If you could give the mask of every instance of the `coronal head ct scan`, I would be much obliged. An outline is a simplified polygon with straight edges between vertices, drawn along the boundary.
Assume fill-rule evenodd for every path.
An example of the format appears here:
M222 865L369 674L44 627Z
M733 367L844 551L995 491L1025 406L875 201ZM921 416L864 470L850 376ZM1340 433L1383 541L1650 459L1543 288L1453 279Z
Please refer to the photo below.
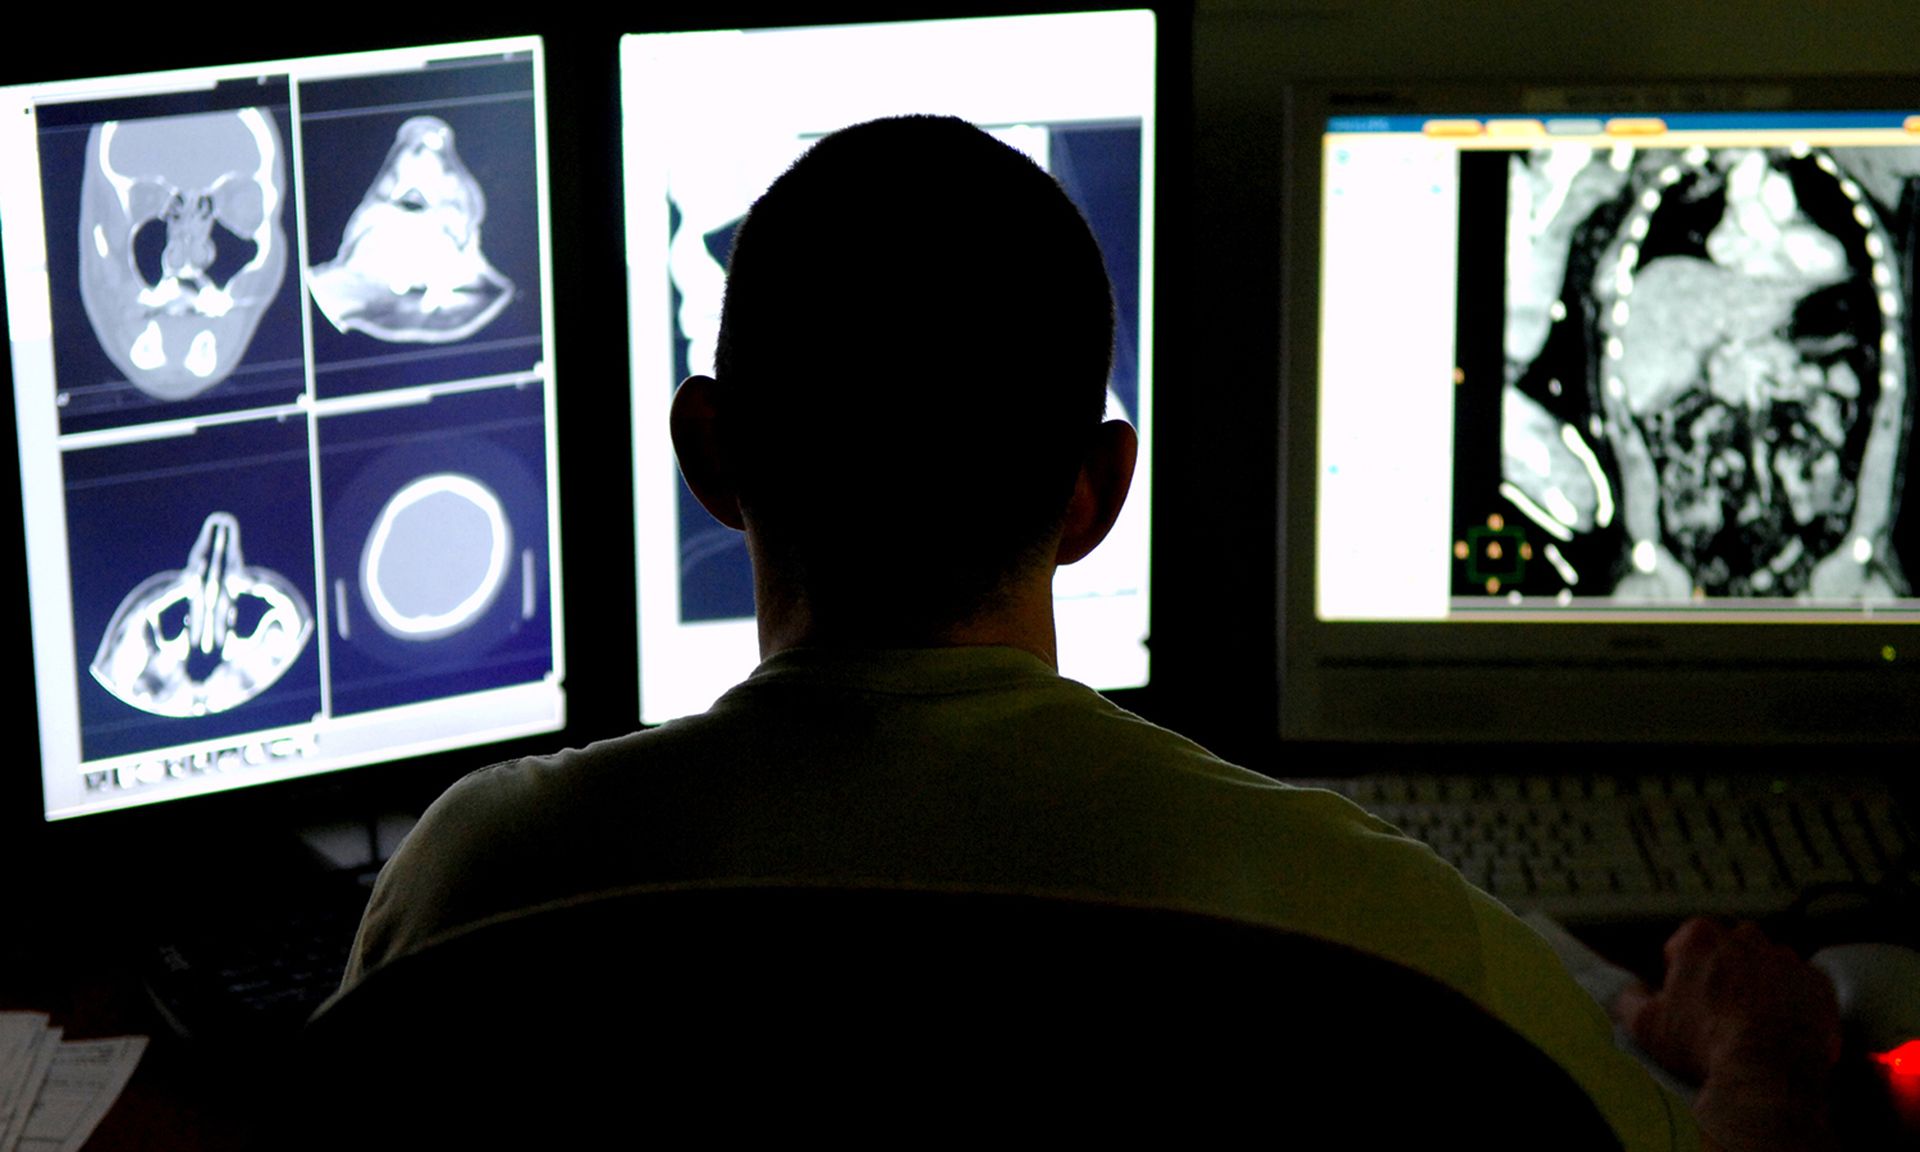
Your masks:
M282 221L289 190L285 146L273 119L256 107L220 112L99 123L89 127L77 243L82 302L101 347L135 387L160 400L187 399L221 382L237 367L288 269L289 234Z
M1357 387L1359 363L1325 356L1319 600L1323 619L1548 616L1559 619L1833 619L1914 612L1920 514L1905 497L1912 422L1912 270L1920 228L1920 121L1901 111L1787 110L1659 115L1334 118L1323 136L1329 293L1322 310L1322 342L1350 337L1364 325L1358 295L1331 264L1403 239L1396 259L1412 278L1366 305L1443 307L1398 363L1440 383L1419 390L1428 432L1400 428L1363 447L1364 417L1332 394ZM1398 481L1435 485L1425 496L1393 491L1386 453L1398 451ZM1393 170L1419 181L1395 193L1384 183ZM1412 220L1384 220L1397 202ZM1366 541L1356 515L1372 514Z
M564 720L541 42L528 38L0 88L0 253L4 259L46 817L52 820L555 730Z

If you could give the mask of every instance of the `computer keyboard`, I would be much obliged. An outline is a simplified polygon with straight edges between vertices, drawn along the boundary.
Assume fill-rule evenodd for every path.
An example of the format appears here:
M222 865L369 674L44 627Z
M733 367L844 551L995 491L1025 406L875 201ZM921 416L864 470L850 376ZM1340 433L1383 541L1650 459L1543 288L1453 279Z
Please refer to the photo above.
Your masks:
M155 1004L177 1034L196 1042L236 1048L291 1041L307 1019L338 988L375 871L365 870L310 881L254 912L181 928L155 944L144 981Z
M1698 914L1760 918L1785 911L1805 896L1877 886L1891 874L1914 865L1915 832L1884 785L1869 780L1667 775L1498 776L1380 775L1292 782L1337 791L1431 847L1473 882L1522 913L1538 911L1565 923L1666 919Z

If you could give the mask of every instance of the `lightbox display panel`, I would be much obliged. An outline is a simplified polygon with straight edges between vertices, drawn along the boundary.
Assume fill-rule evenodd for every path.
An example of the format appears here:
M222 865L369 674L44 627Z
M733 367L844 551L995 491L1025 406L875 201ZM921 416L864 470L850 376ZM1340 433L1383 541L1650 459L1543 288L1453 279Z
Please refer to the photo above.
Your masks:
M564 722L546 155L541 43L532 37L0 89L0 199L45 808L51 820L559 729Z
M1285 723L1296 732L1341 738L1450 734L1494 740L1620 739L1703 740L1916 734L1910 708L1889 708L1909 680L1902 651L1920 617L1920 521L1909 495L1914 267L1920 232L1920 103L1864 103L1784 85L1657 87L1636 91L1375 92L1369 99L1308 92L1296 106L1294 255L1290 258L1286 525Z
M674 460L666 422L673 391L688 374L710 374L732 230L767 186L815 141L840 128L886 115L951 114L986 128L1052 173L1085 213L1104 252L1115 291L1118 329L1107 414L1132 421L1141 438L1140 464L1118 525L1098 551L1057 574L1055 604L1061 672L1098 688L1140 687L1148 681L1149 509L1151 505L1156 15L1147 10L627 36L621 46L642 721L653 723L702 710L759 663L751 580L743 538L711 519L684 486ZM885 240L866 238L879 274ZM847 340L857 347L859 317L848 316Z

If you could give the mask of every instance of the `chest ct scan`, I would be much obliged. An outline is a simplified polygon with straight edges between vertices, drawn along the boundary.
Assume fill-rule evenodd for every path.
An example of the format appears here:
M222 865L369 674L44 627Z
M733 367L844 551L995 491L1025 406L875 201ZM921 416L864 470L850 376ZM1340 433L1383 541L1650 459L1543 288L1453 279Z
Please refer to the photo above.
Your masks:
M1860 602L1907 596L1911 590L1891 541L1909 412L1903 295L1895 263L1898 245L1885 223L1920 160L1907 148L1857 155L1808 147L1635 149L1540 148L1511 159L1503 469L1507 481L1570 533L1613 532L1621 542L1612 572L1592 572L1583 591L1611 578L1614 599L1674 602L1705 597L1782 597ZM1548 411L1568 412L1570 402L1588 417L1563 423Z

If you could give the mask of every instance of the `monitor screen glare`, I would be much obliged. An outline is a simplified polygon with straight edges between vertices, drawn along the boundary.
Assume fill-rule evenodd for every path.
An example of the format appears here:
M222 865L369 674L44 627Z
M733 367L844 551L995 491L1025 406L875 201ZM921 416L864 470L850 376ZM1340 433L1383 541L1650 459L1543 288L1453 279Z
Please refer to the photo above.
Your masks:
M541 42L524 39L0 88L0 203L45 807L50 820L558 729L563 712L547 193Z
M1113 536L1085 560L1061 570L1054 585L1061 671L1099 688L1137 687L1148 680L1148 541L1151 477L1156 24L1152 12L1130 11L627 36L621 53L642 720L652 723L703 709L758 663L750 571L742 539L707 516L681 482L668 438L667 413L674 388L690 373L710 373L731 232L757 196L816 139L848 125L885 116L920 113L954 115L979 125L1024 152L1057 178L1086 215L1103 250L1115 292L1119 332L1107 410L1134 423L1141 437L1140 468Z
M1888 621L1920 619L1920 510L1904 500L1912 423L1913 264L1920 224L1920 119L1910 109L1544 116L1532 114L1334 116L1321 122L1322 201L1314 597L1320 621Z

